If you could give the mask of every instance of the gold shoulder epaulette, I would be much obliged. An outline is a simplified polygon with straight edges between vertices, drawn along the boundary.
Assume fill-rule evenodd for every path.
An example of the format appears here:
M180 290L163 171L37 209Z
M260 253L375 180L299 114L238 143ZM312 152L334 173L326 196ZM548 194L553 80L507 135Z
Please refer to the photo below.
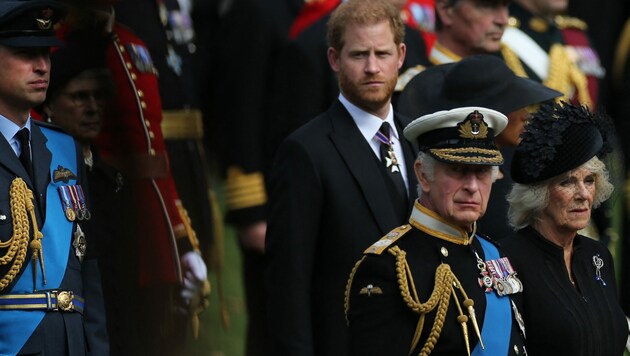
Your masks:
M411 230L411 225L407 224L398 227L394 229L380 239L363 252L366 254L375 254L379 255L389 247L392 243L396 241L405 234Z
M554 17L554 21L557 27L562 30L564 29L573 28L585 31L589 28L586 22L578 18L562 15Z

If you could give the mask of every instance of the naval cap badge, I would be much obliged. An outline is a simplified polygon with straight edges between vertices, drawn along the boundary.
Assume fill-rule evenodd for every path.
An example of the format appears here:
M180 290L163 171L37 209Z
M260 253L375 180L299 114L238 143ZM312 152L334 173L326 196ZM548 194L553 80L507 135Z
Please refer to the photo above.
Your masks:
M457 124L459 130L459 134L461 138L472 139L486 139L488 132L488 126L484 119L483 114L476 110L467 115L465 120Z

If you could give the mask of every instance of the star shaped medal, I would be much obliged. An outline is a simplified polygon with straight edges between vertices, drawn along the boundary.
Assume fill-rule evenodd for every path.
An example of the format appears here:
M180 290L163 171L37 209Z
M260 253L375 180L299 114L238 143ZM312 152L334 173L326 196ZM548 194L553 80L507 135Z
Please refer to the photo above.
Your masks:
M390 145L387 152L389 157L385 157L386 163L386 167L390 169L392 173L396 172L400 172L399 163L397 158L393 149L393 145L390 144Z

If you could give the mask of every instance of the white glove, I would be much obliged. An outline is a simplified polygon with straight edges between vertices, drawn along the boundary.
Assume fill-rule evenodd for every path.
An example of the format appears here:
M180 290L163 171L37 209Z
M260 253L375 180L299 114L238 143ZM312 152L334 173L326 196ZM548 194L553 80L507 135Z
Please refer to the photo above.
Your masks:
M186 253L180 258L183 275L183 287L181 291L181 296L185 301L189 302L196 296L200 294L207 279L207 267L199 253L191 251Z

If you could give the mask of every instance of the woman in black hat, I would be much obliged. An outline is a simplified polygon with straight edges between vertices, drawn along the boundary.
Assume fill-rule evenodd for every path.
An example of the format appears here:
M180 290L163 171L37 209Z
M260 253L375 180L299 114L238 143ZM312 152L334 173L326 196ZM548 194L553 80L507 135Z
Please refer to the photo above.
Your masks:
M533 355L621 355L628 336L628 326L623 312L618 301L613 262L610 252L601 244L577 233L588 225L592 210L611 196L614 187L609 181L606 165L599 159L606 153L610 152L609 143L611 128L608 117L592 113L586 108L564 103L544 106L531 118L513 159L511 170L515 183L507 199L510 205L508 216L511 225L518 230L515 236L504 240L502 245L509 256L524 286L524 316L528 352Z

